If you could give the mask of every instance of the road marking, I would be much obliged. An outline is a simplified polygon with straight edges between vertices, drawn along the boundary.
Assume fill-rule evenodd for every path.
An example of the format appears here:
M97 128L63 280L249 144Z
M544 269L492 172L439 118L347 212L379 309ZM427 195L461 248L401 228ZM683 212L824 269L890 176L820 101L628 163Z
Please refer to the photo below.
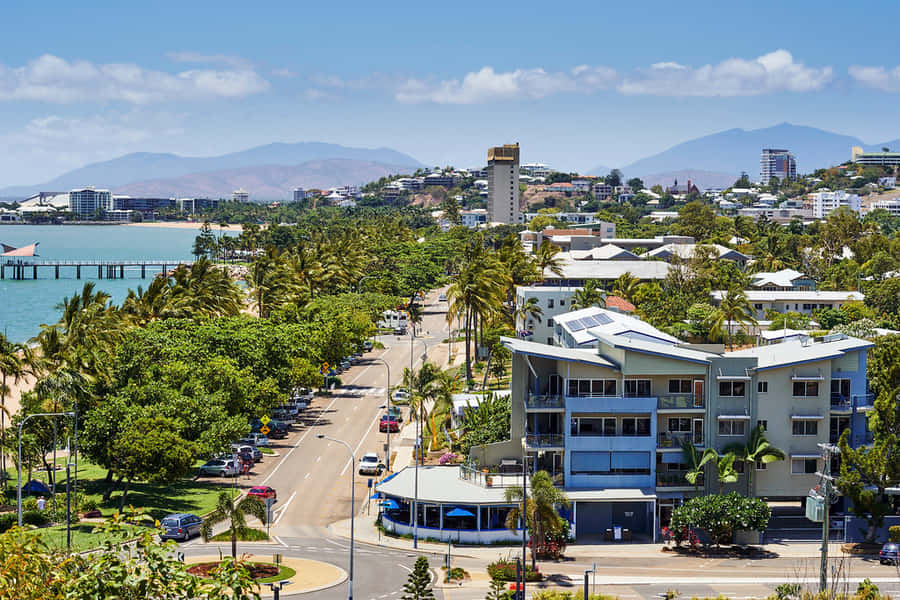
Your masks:
M304 479L308 479L310 477L310 473L307 473L304 478Z
M412 573L413 569L407 566L400 563L396 563L399 564L397 565L404 569L411 573Z
M320 456L322 455L319 455L316 460L316 462L320 462L322 457Z
M278 536L273 536L276 541L281 545L284 547L288 547L288 545L283 542Z
M344 550L348 550L348 547L328 538L323 538L326 542L330 543Z
M358 453L361 447L365 441L367 437L372 430L375 424L379 420L377 412L369 427L360 439L359 443L356 447L353 452L353 456L349 459L339 475L342 477L352 463L355 457Z
M277 525L283 516L286 512L286 510L294 498L296 494L296 489L291 495L285 504L278 509L281 511L273 524ZM277 536L276 539L280 539Z

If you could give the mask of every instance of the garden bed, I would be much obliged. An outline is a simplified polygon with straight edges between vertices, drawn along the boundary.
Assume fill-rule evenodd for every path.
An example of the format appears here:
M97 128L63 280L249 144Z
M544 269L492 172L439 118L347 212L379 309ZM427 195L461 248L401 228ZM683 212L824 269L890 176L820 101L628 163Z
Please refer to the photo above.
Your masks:
M295 570L288 567L277 565L273 563L257 562L244 562L243 564L248 570L252 578L259 583L265 583L277 581L290 578L296 574ZM198 563L189 566L187 570L189 574L207 578L211 576L211 572L215 570L220 565L220 561Z
M882 545L877 543L857 542L859 543L846 543L841 546L841 549L843 553L854 555L878 555L881 549Z
M767 558L776 558L780 555L776 553L756 546L723 546L717 547L713 546L703 547L681 546L664 546L661 550L661 552L685 556L705 558L754 558L758 559Z

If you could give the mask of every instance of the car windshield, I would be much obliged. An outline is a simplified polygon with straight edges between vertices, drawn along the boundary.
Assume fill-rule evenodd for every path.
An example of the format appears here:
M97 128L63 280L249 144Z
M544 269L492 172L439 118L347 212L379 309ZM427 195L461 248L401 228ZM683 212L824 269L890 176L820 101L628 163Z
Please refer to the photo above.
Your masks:
M164 528L171 528L178 527L178 520L176 519L170 518L163 519L162 526Z

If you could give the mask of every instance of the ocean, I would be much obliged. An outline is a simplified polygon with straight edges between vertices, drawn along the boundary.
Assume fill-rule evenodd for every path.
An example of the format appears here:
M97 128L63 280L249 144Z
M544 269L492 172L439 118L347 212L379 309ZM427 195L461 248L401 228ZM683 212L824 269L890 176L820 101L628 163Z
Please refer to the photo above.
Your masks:
M38 259L84 260L99 259L183 260L192 258L191 251L198 230L186 229L105 225L89 226L72 225L58 226L0 225L0 242L17 247L39 241ZM151 280L149 271L146 279L141 280L139 268L126 271L125 279L96 279L96 268L82 268L82 279L76 279L74 267L62 268L59 280L54 279L53 268L38 269L39 280L10 280L7 268L7 279L0 281L0 331L11 341L24 343L39 333L41 324L57 323L61 311L55 307L64 299L80 291L86 281L95 281L96 288L110 294L115 304L120 304L127 295L129 288L146 287ZM224 234L236 234L240 229L224 230ZM213 231L218 236L220 231L214 226ZM26 276L32 277L29 269Z

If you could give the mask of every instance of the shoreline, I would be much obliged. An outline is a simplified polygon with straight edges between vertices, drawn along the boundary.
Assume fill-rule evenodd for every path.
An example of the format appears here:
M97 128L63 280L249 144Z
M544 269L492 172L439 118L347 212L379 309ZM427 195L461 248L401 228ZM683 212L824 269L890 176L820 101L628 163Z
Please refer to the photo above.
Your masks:
M128 227L157 228L188 229L191 230L198 230L202 228L204 222L198 221L155 221L151 222L131 223L120 223L120 225ZM217 232L219 229L218 224L210 222L210 225L213 232ZM230 225L223 230L234 230L239 225Z

